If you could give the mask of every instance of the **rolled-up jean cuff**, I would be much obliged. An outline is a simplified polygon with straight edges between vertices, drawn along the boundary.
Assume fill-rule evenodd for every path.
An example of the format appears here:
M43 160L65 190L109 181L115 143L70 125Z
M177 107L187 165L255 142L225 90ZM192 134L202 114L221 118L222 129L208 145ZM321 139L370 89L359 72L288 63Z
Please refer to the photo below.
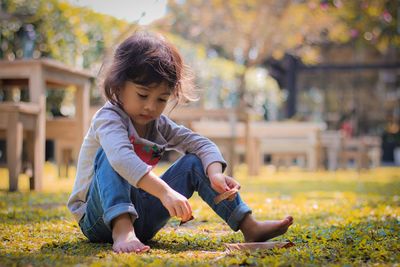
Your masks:
M118 204L113 206L109 208L104 212L103 216L103 220L107 227L111 230L111 221L115 218L122 214L127 213L131 216L132 222L132 224L137 217L138 219L138 214L135 208L132 203L120 203Z
M252 213L252 210L244 203L242 203L236 207L233 211L228 219L227 223L233 231L238 231L241 222L244 218L246 214L251 213Z

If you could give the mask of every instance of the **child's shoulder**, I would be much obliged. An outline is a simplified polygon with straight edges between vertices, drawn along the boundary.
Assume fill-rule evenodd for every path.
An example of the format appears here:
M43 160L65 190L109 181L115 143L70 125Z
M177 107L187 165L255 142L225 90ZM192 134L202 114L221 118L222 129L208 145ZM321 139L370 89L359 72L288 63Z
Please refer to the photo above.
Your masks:
M127 114L120 108L116 105L113 104L108 101L94 114L93 119L102 119L106 118L111 119L127 119L129 118Z
M100 125L106 124L121 123L126 127L128 128L130 123L130 120L128 115L121 109L115 105L111 104L112 103L107 102L95 113L91 120L91 126L93 126L96 128Z
M162 114L159 118L156 124L157 124L157 127L160 132L167 131L172 131L177 130L182 128L183 126L178 124L166 115L164 114Z
M165 126L170 125L176 125L175 122L166 115L165 114L161 114L159 118L158 119L158 124L161 125Z

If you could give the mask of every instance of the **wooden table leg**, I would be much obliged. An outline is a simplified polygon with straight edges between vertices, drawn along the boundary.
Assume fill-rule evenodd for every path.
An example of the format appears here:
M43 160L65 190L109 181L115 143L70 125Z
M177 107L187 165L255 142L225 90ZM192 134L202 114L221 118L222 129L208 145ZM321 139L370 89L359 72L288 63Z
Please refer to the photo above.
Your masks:
M32 131L29 131L27 134L26 150L28 155L28 168L32 168L31 169L29 177L29 186L30 190L34 190L34 170L35 172L34 165L34 152L35 154L34 147L34 135Z
M9 173L9 191L18 191L18 178L21 171L22 161L22 156L23 134L23 126L21 122L19 122L19 118L18 113L11 113L9 117L7 133L7 162Z

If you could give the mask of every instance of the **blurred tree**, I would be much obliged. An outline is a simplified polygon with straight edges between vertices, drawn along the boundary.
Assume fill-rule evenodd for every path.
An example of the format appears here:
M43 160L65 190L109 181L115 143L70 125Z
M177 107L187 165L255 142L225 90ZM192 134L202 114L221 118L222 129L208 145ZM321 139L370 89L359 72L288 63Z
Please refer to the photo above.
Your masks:
M283 58L285 54L298 58L307 64L320 62L320 48L327 44L336 43L344 44L351 42L361 46L373 46L382 53L386 53L393 46L399 47L400 39L396 16L398 9L398 1L388 0L357 0L353 1L331 0L250 0L246 1L198 0L169 0L169 15L165 20L160 22L165 28L190 40L204 44L211 50L221 56L231 59L244 66L244 71L239 75L240 85L240 97L243 103L246 86L244 78L248 69L264 62L274 62ZM282 85L282 81L277 81Z
M97 13L89 9L81 7L77 7L63 1L53 0L0 0L0 24L1 28L0 37L0 57L8 60L12 60L20 58L32 58L49 57L61 61L70 65L98 70L105 48L112 45L114 40L124 29L127 25L127 22L119 20L113 17Z
M329 32L330 39L343 43L353 42L357 48L364 47L375 49L382 55L386 55L396 49L400 49L400 24L398 24L398 16L400 13L400 1L392 0L356 0L352 1L334 0L332 1L323 1L321 5L328 11L333 13L342 23L340 27L331 28Z
M241 106L246 105L243 101L246 88L245 80L246 72L249 68L259 65L269 57L281 58L286 52L299 56L308 62L316 62L318 53L315 51L316 45L327 40L326 31L337 23L336 19L319 7L311 13L308 1L276 0L227 1L217 0L208 0L204 1L194 0L187 1L169 1L169 8L170 12L169 23L163 23L170 26L171 31L182 35L190 40L203 43L220 55L227 57L243 65L245 70L239 75L240 87L239 97L242 101Z
M177 35L166 32L162 32L163 35L178 48L184 59L186 64L190 66L192 72L196 74L191 77L195 79L195 83L198 88L206 88L203 97L201 97L199 102L191 103L194 105L199 105L209 108L232 107L236 106L237 94L237 89L236 78L238 73L242 72L242 65L238 64L231 60L225 59L227 58L218 57L216 53L210 53L204 45L191 42Z

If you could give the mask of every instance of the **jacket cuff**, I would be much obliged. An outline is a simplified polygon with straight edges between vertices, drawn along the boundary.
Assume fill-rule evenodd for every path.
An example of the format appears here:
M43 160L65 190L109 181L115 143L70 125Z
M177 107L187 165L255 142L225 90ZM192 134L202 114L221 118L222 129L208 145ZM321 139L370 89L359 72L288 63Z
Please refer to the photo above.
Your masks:
M129 176L132 177L136 177L129 181L131 185L132 185L137 188L139 187L137 185L141 179L153 169L153 166L145 164L144 164L139 167L140 169L141 170L135 169L135 171L134 176Z
M204 172L208 177L207 173L207 169L209 165L215 162L218 162L222 164L222 172L224 172L227 166L227 164L225 160L220 156L211 156L204 159L202 159L202 163L204 170Z

